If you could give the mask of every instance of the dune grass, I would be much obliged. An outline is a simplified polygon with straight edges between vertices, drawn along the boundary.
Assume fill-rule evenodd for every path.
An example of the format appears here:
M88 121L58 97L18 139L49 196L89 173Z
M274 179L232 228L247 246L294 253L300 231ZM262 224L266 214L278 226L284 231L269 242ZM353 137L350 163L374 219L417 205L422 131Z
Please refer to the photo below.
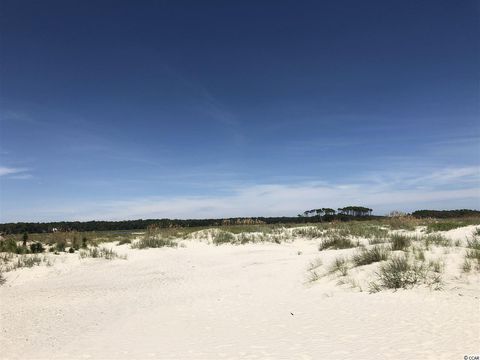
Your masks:
M229 232L225 231L219 231L213 235L213 242L215 245L219 245L227 243L234 243L236 242L236 238L235 235Z
M348 274L349 268L349 262L347 258L343 257L337 257L330 266L329 269L329 273L332 274L340 274L341 276L345 276Z
M409 236L396 233L398 234L392 234L390 238L391 248L394 251L405 251L412 243L413 238Z
M353 255L352 260L354 266L361 266L371 264L373 263L387 260L390 256L391 251L386 247L377 245L372 248L368 249L363 247L360 251Z
M103 258L108 260L119 259L127 259L126 255L120 255L112 249L110 249L103 247L95 247L84 250L80 250L79 255L80 259L89 258Z
M347 237L338 233L330 233L319 245L319 251L330 249L344 249L351 248L359 246L359 241L353 241Z

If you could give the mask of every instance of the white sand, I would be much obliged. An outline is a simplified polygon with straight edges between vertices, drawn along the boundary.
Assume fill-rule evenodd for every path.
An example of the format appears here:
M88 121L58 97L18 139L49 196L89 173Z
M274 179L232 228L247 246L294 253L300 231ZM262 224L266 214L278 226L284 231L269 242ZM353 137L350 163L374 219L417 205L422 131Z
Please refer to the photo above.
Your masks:
M337 285L335 278L325 278L313 284L305 284L308 263L320 256L325 265L341 252L335 251L317 252L318 241L296 241L292 243L212 246L195 240L185 242L187 247L140 250L130 250L127 245L115 247L116 252L128 254L128 260L79 259L77 254L60 255L52 267L44 266L14 271L7 274L7 283L0 288L0 358L5 359L148 359L152 358L175 359L463 359L464 355L479 355L480 341L479 274L461 275L456 259L462 257L461 249L452 249L448 256L445 289L439 292L420 287L410 290L388 291L372 294ZM464 238L473 228L452 231L452 238Z

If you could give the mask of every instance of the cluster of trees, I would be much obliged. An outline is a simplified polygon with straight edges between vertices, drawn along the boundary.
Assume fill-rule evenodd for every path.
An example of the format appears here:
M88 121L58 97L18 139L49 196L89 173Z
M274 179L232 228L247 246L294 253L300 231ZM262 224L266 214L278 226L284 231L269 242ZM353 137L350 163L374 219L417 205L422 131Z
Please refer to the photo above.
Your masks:
M451 218L472 217L476 217L480 216L480 211L476 210L466 209L460 209L456 210L420 210L414 211L411 215L417 218Z
M346 215L355 217L366 216L371 216L373 210L369 208L358 206L349 206L342 208L338 208L338 215ZM335 210L330 208L322 208L318 209L306 210L303 214L299 214L298 217L307 217L318 216L320 217L325 216L329 217L337 214Z
M302 216L306 217L317 216L331 215L335 215L336 211L334 209L328 208L323 208L319 209L306 210L303 214L299 214L298 217L302 217Z

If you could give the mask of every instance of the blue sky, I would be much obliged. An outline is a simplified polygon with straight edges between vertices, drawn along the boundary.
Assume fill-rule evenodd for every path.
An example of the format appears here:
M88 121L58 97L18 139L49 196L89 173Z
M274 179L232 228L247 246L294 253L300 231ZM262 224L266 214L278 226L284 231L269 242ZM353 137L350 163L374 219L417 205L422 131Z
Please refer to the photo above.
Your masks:
M480 79L479 6L477 1L201 1L1 1L0 82L0 222L22 221L253 216L295 215L309 208L360 205L371 207L378 215L393 210L480 208Z

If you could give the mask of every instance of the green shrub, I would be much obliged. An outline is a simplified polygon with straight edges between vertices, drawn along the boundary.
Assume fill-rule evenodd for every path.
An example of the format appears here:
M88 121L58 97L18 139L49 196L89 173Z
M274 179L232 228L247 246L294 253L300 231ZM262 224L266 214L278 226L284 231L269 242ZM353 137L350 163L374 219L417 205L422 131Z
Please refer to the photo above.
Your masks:
M33 243L31 244L30 245L30 249L31 253L35 253L33 254L39 253L43 253L45 250L42 244L40 243Z
M390 255L390 251L384 247L380 246L375 246L370 249L363 248L356 254L352 257L352 261L355 266L361 266L370 264L376 262L384 261L388 259Z
M18 253L18 251L17 242L12 238L7 238L7 239L0 241L0 252L17 253Z

